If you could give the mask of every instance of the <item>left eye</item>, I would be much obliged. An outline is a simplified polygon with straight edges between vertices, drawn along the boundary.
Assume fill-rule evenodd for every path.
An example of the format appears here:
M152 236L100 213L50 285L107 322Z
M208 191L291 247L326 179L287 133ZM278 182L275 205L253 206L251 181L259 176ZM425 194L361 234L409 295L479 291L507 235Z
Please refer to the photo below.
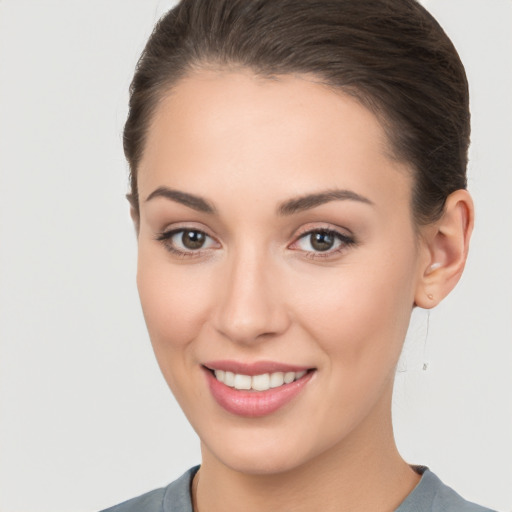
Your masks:
M316 231L311 231L301 236L294 245L299 249L306 252L333 252L345 245L348 245L353 242L350 238L332 230L314 230Z
M174 251L183 253L196 251L210 248L215 245L215 241L212 238L202 231L194 229L182 229L178 230L174 230L163 234L158 237L159 240L164 242L169 249Z

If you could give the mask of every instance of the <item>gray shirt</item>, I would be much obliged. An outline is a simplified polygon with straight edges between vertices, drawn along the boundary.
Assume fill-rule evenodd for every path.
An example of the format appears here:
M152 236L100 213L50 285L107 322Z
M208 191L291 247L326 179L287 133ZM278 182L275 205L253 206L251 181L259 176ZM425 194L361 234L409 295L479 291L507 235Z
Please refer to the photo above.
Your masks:
M413 490L396 510L395 512L494 512L489 509L466 501L451 488L443 484L437 476L427 468L423 466L415 466L415 470L422 475L421 480ZM154 490L141 496L134 498L116 506L107 509L102 512L193 512L190 491L192 479L200 466L196 466L185 473L179 478L164 488Z

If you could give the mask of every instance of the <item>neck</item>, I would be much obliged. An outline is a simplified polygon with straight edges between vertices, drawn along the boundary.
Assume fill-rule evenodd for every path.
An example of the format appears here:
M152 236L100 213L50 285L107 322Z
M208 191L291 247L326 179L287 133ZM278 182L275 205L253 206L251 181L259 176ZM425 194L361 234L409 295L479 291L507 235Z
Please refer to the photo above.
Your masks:
M223 463L203 445L203 462L199 473L194 481L193 494L195 512L224 512L242 509L246 512L268 512L278 510L293 510L299 512L318 510L325 512L355 512L372 510L383 512L395 510L421 479L400 456L396 447L389 412L384 420L377 423L369 417L348 438L316 457L299 466L284 472L268 474L250 474L238 472Z

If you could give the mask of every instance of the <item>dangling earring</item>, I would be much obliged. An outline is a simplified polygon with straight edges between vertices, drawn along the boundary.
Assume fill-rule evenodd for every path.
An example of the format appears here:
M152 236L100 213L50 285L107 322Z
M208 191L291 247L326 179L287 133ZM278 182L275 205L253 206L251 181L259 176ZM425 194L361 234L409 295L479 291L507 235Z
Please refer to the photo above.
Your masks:
M426 355L427 351L427 345L429 330L430 315L430 311L431 310L427 311L427 324L423 350L423 360L424 360L422 369L423 371L427 371L429 363L428 363Z

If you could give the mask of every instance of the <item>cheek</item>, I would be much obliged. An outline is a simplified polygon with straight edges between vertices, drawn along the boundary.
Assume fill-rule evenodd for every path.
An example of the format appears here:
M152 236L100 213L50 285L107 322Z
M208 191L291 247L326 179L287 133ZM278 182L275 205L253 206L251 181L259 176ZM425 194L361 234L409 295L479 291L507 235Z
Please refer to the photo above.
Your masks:
M399 355L409 322L413 301L413 266L389 265L379 267L359 264L341 267L335 272L318 273L311 281L296 282L296 297L307 297L307 301L301 299L297 316L303 327L317 342L328 356L331 364L343 365L347 371L356 373L362 367L370 368L374 366L386 371L391 371Z
M179 265L170 265L165 254L156 258L150 251L140 246L138 263L137 284L143 311L149 334L158 360L160 364L170 364L178 358L186 357L187 353L170 358L165 358L167 354L180 352L194 340L207 319L209 314L206 284L204 277L204 272L201 265L190 265L186 267L186 271Z
M308 286L309 296L308 301L300 300L300 311L296 309L296 316L300 319L302 330L306 332L323 354L321 365L322 371L319 375L325 390L325 401L315 403L315 413L325 419L325 442L339 438L341 432L349 432L373 410L380 419L387 417L387 399L392 389L396 366L408 326L412 304L412 279L398 267L368 271L369 265L359 268L341 267L336 275L315 276L315 286ZM296 297L305 296L306 289L297 289ZM381 409L377 404L383 404Z
M208 293L204 274L201 270L201 265L184 267L170 264L166 254L156 256L151 251L139 246L139 254L137 278L137 284L145 320L153 349L160 369L167 384L187 416L191 413L190 405L200 401L200 389L189 384L193 381L191 370L198 367L194 341L198 338L200 332L210 315Z

